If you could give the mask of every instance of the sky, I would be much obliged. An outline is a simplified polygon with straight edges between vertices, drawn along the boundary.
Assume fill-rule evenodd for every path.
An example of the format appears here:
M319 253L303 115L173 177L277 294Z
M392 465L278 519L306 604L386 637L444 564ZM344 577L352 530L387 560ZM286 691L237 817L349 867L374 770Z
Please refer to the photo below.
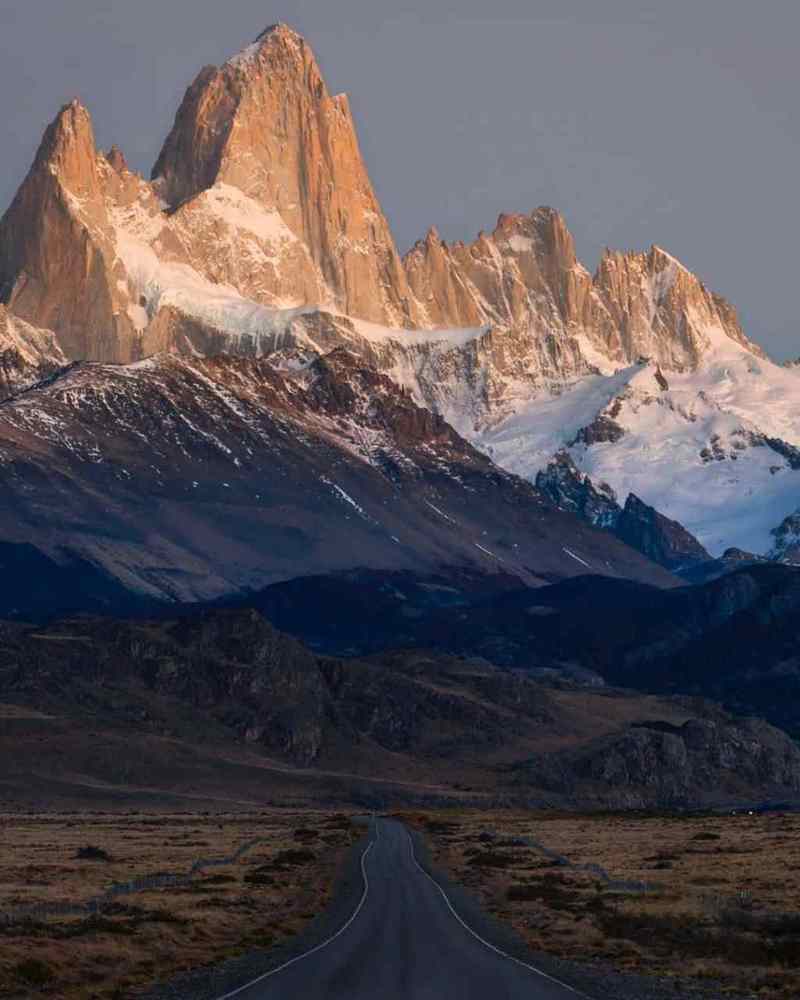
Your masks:
M100 145L120 144L131 166L148 175L185 89L203 65L221 63L275 21L285 21L304 34L314 48L332 92L348 92L371 177L402 251L434 224L445 239L472 239L480 229L491 230L500 212L527 212L548 204L564 213L584 263L593 271L604 246L640 250L659 243L738 307L746 332L778 359L800 356L800 325L793 309L800 227L800 117L795 109L800 88L800 4L795 0L472 0L179 0L0 0L0 211L5 209L27 170L45 127L63 103L77 96L91 109Z

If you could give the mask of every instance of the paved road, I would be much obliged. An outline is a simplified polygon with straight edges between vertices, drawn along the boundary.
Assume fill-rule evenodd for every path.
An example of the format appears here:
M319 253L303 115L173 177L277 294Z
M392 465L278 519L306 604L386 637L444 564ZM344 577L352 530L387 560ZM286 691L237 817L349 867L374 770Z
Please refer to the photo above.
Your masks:
M439 886L417 864L410 837L402 824L381 819L374 824L373 838L362 859L364 895L350 918L328 942L228 997L238 1000L392 1000L577 1000L584 995L493 949L459 920Z

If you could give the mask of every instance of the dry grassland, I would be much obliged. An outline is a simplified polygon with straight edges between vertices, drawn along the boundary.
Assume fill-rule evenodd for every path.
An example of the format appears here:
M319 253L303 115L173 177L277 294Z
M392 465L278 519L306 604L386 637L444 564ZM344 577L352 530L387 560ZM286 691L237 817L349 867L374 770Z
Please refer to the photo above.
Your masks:
M326 905L348 846L364 832L351 826L347 817L329 812L302 811L294 813L274 811L247 815L159 815L0 816L0 913L9 914L19 907L41 904L85 902L115 884L149 876L187 873L196 859L231 855L243 844L258 837L267 839L231 865L205 868L189 885L160 888L120 897L96 914L64 917L38 916L0 921L0 998L28 998L40 993L54 1000L87 1000L131 997L139 990L184 970L214 963L259 947L268 947L296 934Z
M800 998L800 814L774 814L686 818L609 815L583 816L496 812L492 814L448 811L434 814L408 814L405 818L425 833L437 863L474 892L494 916L511 924L534 950L573 960L601 959L625 970L678 980L682 977L723 983L723 993L787 1000ZM605 883L593 873L576 871L521 842L523 838L533 839L578 864L600 864L613 879L646 883L646 891L638 892Z

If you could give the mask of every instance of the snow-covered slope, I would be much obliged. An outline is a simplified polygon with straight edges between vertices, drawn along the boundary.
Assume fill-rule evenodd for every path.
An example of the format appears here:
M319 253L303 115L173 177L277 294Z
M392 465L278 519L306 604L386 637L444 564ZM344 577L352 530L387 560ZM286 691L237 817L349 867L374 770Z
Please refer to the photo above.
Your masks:
M711 345L697 370L664 373L651 364L636 365L607 376L594 376L563 387L557 394L541 393L510 418L475 435L476 442L504 467L530 477L542 469L554 452L566 447L578 467L598 483L607 482L622 499L632 492L689 529L715 556L732 546L765 555L774 545L773 530L797 506L800 495L800 385L796 372L773 364L711 328L706 330Z

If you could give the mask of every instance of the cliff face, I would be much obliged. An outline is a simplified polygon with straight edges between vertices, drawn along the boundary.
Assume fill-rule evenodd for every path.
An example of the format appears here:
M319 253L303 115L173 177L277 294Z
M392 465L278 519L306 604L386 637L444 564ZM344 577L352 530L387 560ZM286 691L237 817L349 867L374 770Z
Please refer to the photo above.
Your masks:
M577 786L589 786L600 801L624 808L693 806L712 799L746 800L755 788L764 798L771 794L796 794L800 789L800 749L781 731L757 719L736 720L721 715L716 719L692 719L681 726L643 723L579 752L571 763Z
M800 565L800 509L787 517L782 522L772 533L775 540L774 546L770 553L770 558L795 566Z
M363 162L347 97L330 96L309 45L284 24L266 30L253 45L220 68L204 68L188 91L154 170L155 185L173 209L222 184L234 189L276 215L309 254L301 267L305 284L303 303L333 302L345 313L394 326L413 324L420 319L409 296L401 262Z
M133 353L134 329L124 310L118 307L119 294L115 284L114 245L106 220L103 173L95 147L94 135L88 112L76 101L64 107L46 132L30 172L0 225L0 295L19 316L36 326L54 330L62 348L70 358L98 357L106 358Z
M683 526L661 514L634 495L630 494L614 531L620 539L666 568L678 572L709 561L711 557L699 542Z
M536 485L539 490L554 507L572 512L590 523L608 530L615 530L622 512L615 493L606 483L596 487L588 477L579 472L568 452L562 451L557 454L547 468L537 475Z

